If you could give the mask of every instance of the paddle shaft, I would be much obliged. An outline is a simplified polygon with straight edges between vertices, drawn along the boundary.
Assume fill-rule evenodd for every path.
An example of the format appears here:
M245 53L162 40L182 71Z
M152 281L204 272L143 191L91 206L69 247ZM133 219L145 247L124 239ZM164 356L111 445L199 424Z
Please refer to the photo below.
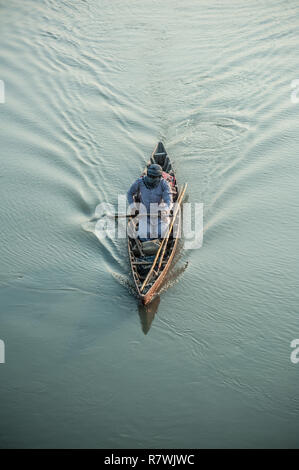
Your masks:
M159 263L158 268L158 272L160 269L162 264L166 249L169 238L172 228L174 224L175 218L180 207L181 202L183 198L187 187L187 183L186 183L183 189L181 196L181 200L178 205L176 209L177 209L174 216L167 234L166 240L164 243L164 245L161 257Z
M103 217L114 218L114 219L123 218L127 218L146 217L154 217L152 218L160 217L160 215L158 214L136 214L138 215L132 214L104 214ZM90 220L93 221L103 216L95 216ZM167 217L173 217L173 215L169 214L171 215L167 215Z

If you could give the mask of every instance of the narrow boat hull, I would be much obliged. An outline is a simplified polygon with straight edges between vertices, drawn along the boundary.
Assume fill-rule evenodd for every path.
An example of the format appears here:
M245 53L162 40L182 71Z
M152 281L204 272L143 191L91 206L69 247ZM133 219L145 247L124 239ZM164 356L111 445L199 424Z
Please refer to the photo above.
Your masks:
M165 278L169 270L177 248L178 241L178 237L173 237L173 230L168 241L165 256L159 272L155 274L148 284L142 289L143 280L138 273L138 267L136 265L141 258L135 255L133 249L135 241L128 236L128 249L131 268L137 294L141 302L145 305L149 304L158 293ZM178 188L173 169L164 146L162 142L159 142L155 148L148 165L152 163L158 163L162 168L164 172L173 177L175 182L172 188L173 192L173 199L175 203L178 196ZM181 211L179 210L175 219L176 233L180 233L181 221ZM128 225L132 223L132 227L135 231L135 223L134 218L129 218ZM155 265L155 267L159 265L159 258ZM146 174L146 168L143 173Z

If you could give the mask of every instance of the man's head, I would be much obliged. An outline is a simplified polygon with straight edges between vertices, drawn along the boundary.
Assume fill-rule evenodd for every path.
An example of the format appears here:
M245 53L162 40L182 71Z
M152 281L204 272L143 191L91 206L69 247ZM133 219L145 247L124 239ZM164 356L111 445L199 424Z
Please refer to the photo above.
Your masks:
M161 179L162 175L162 169L160 165L156 164L151 164L147 169L147 175L145 178L145 182L147 186L152 188L157 186L159 183Z
M162 177L162 169L160 165L156 164L152 164L148 167L147 172L147 176L154 177L152 178Z

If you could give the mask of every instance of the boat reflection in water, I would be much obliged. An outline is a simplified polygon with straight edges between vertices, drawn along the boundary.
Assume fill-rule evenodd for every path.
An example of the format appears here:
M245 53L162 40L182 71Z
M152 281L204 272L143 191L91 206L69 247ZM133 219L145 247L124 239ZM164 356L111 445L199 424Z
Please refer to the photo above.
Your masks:
M160 297L158 294L149 304L145 305L140 302L138 305L138 308L141 325L143 333L146 335L150 329L151 325L159 306L160 302Z

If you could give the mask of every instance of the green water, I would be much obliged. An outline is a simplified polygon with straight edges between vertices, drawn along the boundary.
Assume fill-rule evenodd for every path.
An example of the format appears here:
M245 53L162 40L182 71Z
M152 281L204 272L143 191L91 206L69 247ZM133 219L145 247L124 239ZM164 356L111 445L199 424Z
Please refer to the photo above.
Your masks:
M299 365L290 361L292 339L299 338L299 255L298 242L299 219L298 104L291 101L291 82L298 78L299 6L297 0L241 1L109 0L66 1L0 0L0 78L5 84L5 103L0 104L0 221L0 337L5 343L6 363L0 365L0 447L160 448L299 447ZM204 245L198 250L182 250L168 284L149 312L142 310L128 287L131 283L125 240L107 238L101 241L85 228L99 202L117 203L117 194L123 194L140 172L158 140L163 140L176 169L180 184L187 181L189 202L204 202Z

